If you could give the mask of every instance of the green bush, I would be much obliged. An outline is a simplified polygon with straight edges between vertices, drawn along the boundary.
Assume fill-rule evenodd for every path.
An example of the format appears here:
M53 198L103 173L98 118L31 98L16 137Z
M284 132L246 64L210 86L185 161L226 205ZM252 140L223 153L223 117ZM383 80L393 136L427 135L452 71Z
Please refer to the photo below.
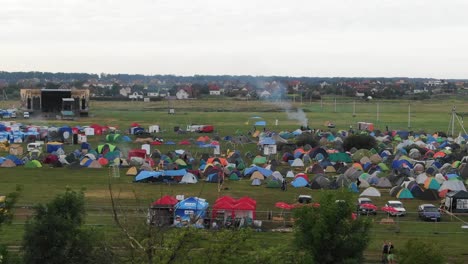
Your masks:
M296 141L296 145L302 147L306 145L310 145L313 148L318 146L318 141L315 139L313 134L311 133L303 133L297 137Z
M373 137L369 135L362 134L358 134L360 135L352 135L347 137L344 141L343 146L346 151L348 151L352 149L352 148L361 149L369 149L375 148L377 147L377 143L374 137Z

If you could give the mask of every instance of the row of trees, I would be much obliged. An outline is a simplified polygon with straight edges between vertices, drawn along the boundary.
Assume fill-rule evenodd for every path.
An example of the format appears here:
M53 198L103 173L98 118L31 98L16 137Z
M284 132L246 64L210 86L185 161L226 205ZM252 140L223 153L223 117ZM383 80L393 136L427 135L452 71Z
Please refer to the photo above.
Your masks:
M124 215L120 215L114 203L114 216L121 233L104 234L100 230L84 226L86 214L83 192L67 190L64 194L59 195L47 204L36 205L34 216L26 224L22 247L22 254L17 258L12 258L4 247L0 248L0 263L114 263L319 263L323 264L342 263L363 263L363 253L369 242L369 230L371 224L368 218L351 218L354 208L350 193L333 192L327 193L319 199L320 207L301 207L294 212L295 224L293 242L271 247L264 247L254 239L250 229L211 231L188 228L174 228L151 226L143 222L131 222ZM444 258L434 250L435 245L419 241L409 241L405 249L401 251L400 263L443 263ZM11 209L18 196L18 191L8 197L8 210ZM3 212L0 221L4 224L13 215ZM414 254L413 249L420 250L426 254Z

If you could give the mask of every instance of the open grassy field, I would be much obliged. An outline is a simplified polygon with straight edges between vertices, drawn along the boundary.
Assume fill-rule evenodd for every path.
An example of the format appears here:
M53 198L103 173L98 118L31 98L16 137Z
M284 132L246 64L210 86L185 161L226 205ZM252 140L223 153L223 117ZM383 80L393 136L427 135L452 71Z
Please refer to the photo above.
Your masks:
M183 128L189 124L211 124L215 126L216 134L222 137L227 135L246 134L253 126L251 116L261 116L267 123L267 128L274 131L290 131L298 129L305 117L310 127L326 130L325 121L330 121L336 124L335 130L346 129L360 121L375 123L377 129L405 129L447 132L452 106L456 106L459 111L468 111L468 100L450 99L439 101L386 101L356 102L355 107L353 100L341 99L335 104L334 99L330 98L322 101L286 103L282 102L239 101L227 100L201 100L179 101L172 103L177 114L171 115L167 114L168 102L99 102L91 101L91 117L69 121L32 119L19 121L41 125L65 124L70 126L96 124L116 126L124 133L132 122L137 122L146 127L152 124L159 124L164 131L159 134L163 139L177 141L188 138L196 138L201 134L177 134L172 130L176 126ZM149 203L165 194L183 194L187 196L193 195L205 198L212 203L218 196L229 195L234 197L249 196L257 200L258 217L266 220L264 225L274 227L286 224L267 221L267 211L273 211L273 215L285 213L274 207L276 201L294 202L299 194L310 194L315 200L325 191L290 187L284 192L278 189L250 186L250 181L228 182L223 186L229 189L218 192L217 185L201 181L195 185L180 185L133 183L133 178L125 175L126 169L121 169L121 178L111 178L107 169L86 169L50 168L30 169L19 167L17 168L0 168L0 193L12 192L18 183L24 187L18 206L26 208L19 208L13 225L3 227L0 231L0 243L19 246L24 221L31 212L28 208L36 203L48 201L68 188L85 190L88 213L87 223L110 232L116 232L111 216L108 184L110 180L121 205L128 214L143 220ZM418 204L423 202L416 200L404 201L410 215L395 220L396 224L388 225L380 224L380 220L387 217L382 213L373 218L372 240L366 255L370 261L378 256L382 240L392 240L397 247L410 238L419 237L439 243L445 252L468 263L468 251L466 245L468 230L461 228L462 222L445 215L441 223L431 223L419 221L415 212ZM276 233L269 232L256 234L254 238L271 245L293 238L290 233ZM221 151L238 149L243 153L247 151L255 152L256 144L228 145L222 142ZM163 146L157 147L163 152L182 148L190 150L196 156L208 151L194 146ZM390 198L387 190L381 190L383 196L374 201L380 207ZM104 136L88 138L94 148L97 143L105 141ZM140 147L134 143L118 144L122 150ZM15 102L0 102L0 108L8 107ZM66 150L74 150L77 146L67 145ZM410 106L410 126L408 129L408 110ZM274 126L277 119L279 126ZM457 134L460 129L456 127Z

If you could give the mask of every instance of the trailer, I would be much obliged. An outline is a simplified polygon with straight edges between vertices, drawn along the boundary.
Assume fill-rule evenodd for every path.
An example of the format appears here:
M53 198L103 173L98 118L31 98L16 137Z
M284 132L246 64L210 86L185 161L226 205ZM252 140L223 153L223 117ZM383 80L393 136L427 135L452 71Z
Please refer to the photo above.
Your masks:
M188 125L186 129L187 132L191 132L206 133L210 133L214 131L214 126L212 125Z

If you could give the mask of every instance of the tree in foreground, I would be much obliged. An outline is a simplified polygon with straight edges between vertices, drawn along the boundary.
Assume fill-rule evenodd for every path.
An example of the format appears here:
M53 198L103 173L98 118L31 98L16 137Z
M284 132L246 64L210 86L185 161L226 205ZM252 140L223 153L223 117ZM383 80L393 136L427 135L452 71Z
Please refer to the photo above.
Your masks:
M320 207L314 207L305 206L295 211L295 241L298 248L303 250L310 255L314 263L328 264L337 263L362 263L363 253L367 246L369 241L369 235L370 221L364 217L353 220L352 215L355 208L351 200L351 195L347 193L338 193L326 192L319 201Z
M0 194L0 229L3 224L9 224L14 216L13 211L15 205L19 197L22 190L22 186L17 186L16 191L8 194L4 196ZM0 264L5 263L15 263L17 258L12 257L9 253L6 246L0 244Z
M426 241L419 239L409 239L405 244L397 254L400 264L423 264L427 263L436 264L440 264L445 263L445 258L442 253L439 247L431 241Z
M51 202L45 205L40 204L36 206L33 218L28 221L25 227L25 233L23 239L24 261L26 263L112 263L112 254L101 244L102 238L97 230L87 230L82 228L85 217L84 196L83 192L77 192L68 190L63 194L59 195Z

